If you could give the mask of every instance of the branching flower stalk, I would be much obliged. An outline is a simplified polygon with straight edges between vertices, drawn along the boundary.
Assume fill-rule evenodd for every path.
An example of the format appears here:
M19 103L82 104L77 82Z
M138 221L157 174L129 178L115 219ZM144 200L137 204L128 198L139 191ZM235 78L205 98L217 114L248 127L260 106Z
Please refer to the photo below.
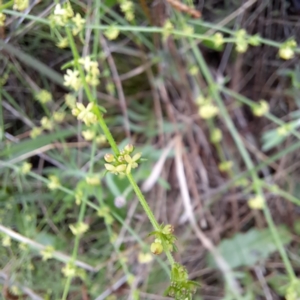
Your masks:
M115 174L121 174L126 175L155 231L149 234L155 236L155 241L151 244L151 249L154 254L159 254L164 251L171 266L171 284L166 291L166 295L172 296L179 300L191 299L196 289L197 283L189 280L187 270L182 266L175 262L171 252L176 248L174 244L176 240L173 234L173 227L170 225L159 225L143 194L137 184L130 171L137 167L141 157L141 153L137 153L132 156L131 155L135 148L131 145L127 145L123 151L119 149L103 117L103 111L106 111L98 105L87 82L83 67L80 63L80 57L73 37L74 33L67 24L65 30L66 36L74 58L74 71L70 70L68 73L68 83L72 84L72 76L77 82L73 84L73 88L77 90L81 84L85 92L87 98L90 103L86 108L83 104L78 103L72 112L80 120L84 121L87 126L98 122L114 154L107 154L105 157L106 162L105 166L108 172ZM65 299L70 285L70 276L67 280L67 284L64 291L63 299ZM83 219L86 203L81 205L79 220ZM75 241L79 243L79 238ZM78 20L81 20L79 15Z

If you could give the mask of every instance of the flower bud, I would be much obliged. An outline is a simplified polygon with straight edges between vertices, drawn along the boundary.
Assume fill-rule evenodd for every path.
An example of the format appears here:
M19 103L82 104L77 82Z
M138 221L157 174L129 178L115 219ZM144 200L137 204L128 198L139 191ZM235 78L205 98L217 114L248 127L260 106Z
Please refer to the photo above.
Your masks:
M169 224L165 226L164 227L162 231L164 234L169 235L167 234L172 234L174 231L174 226L170 224Z
M153 254L158 255L162 253L163 249L163 247L161 243L155 242L153 244L152 242L150 249Z
M111 163L109 162L113 162L115 159L113 154L112 154L106 153L108 154L105 154L104 158L106 162Z
M133 152L134 148L135 147L131 144L129 144L125 146L124 150L128 153L129 153Z

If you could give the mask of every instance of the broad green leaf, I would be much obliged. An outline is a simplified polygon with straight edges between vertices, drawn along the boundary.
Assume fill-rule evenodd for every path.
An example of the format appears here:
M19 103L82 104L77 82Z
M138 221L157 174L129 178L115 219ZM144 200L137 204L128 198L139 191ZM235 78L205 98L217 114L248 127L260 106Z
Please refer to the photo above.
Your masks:
M224 239L217 248L220 254L227 262L231 268L235 268L243 266L254 266L258 262L264 260L268 258L270 254L274 253L277 249L271 233L269 229L260 230L252 229L246 233L240 233L236 234L233 238L229 239ZM280 226L276 228L283 244L287 244L291 242L292 238L290 233L284 226ZM210 267L217 267L213 258L209 253L208 258L208 262Z

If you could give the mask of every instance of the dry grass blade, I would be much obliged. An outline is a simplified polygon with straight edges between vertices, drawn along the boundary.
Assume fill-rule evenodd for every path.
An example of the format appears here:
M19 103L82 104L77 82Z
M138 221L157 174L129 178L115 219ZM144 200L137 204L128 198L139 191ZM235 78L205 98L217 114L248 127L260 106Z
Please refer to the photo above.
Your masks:
M230 289L239 295L241 292L241 288L238 282L235 278L231 269L227 263L223 258L218 252L216 248L199 227L196 220L195 216L193 212L192 205L188 189L187 182L184 169L183 161L182 157L183 147L181 136L177 136L176 144L175 148L175 152L176 172L182 198L185 211L188 217L190 224L196 235L203 245L213 256L219 268L222 272L225 278Z
M168 144L166 148L163 151L159 159L155 164L149 177L144 182L142 185L142 188L141 188L143 192L149 192L153 187L157 181L163 169L163 167L168 156L173 147L174 147L176 139L172 139Z

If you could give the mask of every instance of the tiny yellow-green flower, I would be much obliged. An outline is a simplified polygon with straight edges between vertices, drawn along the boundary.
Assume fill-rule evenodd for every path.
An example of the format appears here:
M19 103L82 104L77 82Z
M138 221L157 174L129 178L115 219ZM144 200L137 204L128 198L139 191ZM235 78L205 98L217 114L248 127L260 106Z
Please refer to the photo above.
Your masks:
M86 177L86 180L87 184L94 186L100 185L100 179L98 175L92 175L94 176L90 176Z
M125 165L127 164L123 164L116 166L111 165L113 164L106 164L104 165L107 170L112 173L116 175L120 174L124 174L125 171L127 166Z
M204 119L209 119L216 116L218 113L219 112L218 107L215 106L215 105L208 103L201 106L200 105L199 111L199 115Z
M28 9L29 4L29 0L15 0L14 2L13 9L16 10L22 11L26 9L27 7Z
M133 152L134 150L134 146L131 144L129 144L124 147L125 152L127 152L129 154Z
M53 128L53 122L47 117L43 117L40 122L41 123L41 127L44 129L48 130L52 130Z
M6 235L6 236L2 238L2 246L5 247L10 247L11 245L11 240L10 236Z
M131 157L129 154L125 154L124 157L125 161L127 162L126 173L126 174L130 174L132 168L133 169L138 167L138 163L137 162L141 157L141 153L139 153L135 154L131 159Z
M82 135L86 141L90 141L94 139L93 138L95 137L95 132L92 130L88 130L90 129L83 131L82 130Z
M74 95L70 94L66 94L65 97L65 101L67 106L71 109L73 109L76 105L76 97Z
M163 248L162 244L158 242L155 242L151 244L150 249L153 254L158 255L162 253L163 252Z
M37 100L41 103L45 104L52 101L52 94L46 90L43 89L39 91L35 96L36 100Z
M74 277L76 274L76 269L73 263L70 262L66 264L64 268L62 268L62 272L65 277Z
M281 136L287 136L290 132L292 128L291 128L290 124L285 124L277 128L277 130L276 130L278 135Z
M78 34L83 28L83 26L85 23L86 22L85 19L83 19L79 13L75 13L77 14L72 18L73 23L74 21L75 26L72 31L72 32L74 36Z
M152 261L153 261L153 256L149 253L139 252L138 257L138 262L141 264L147 264Z
M78 120L81 120L88 126L97 122L97 117L92 111L94 107L94 105L93 103L89 103L86 108L82 103L77 102L76 105L76 107L72 109L72 114L77 117Z
M252 107L252 111L254 115L260 117L264 115L269 112L269 107L268 103L264 100L260 100L258 104Z
M66 115L65 112L54 112L53 114L53 118L56 122L60 123L64 121L62 120L64 120Z
M297 44L295 40L291 39L282 44L280 48L279 49L279 54L280 58L287 60L294 58L295 53L294 49L295 50L297 46Z
M166 224L168 225L165 225L162 231L162 233L167 234L165 235L172 234L174 231L174 226L170 224Z
M54 190L60 187L60 182L58 177L54 175L49 175L48 180L49 178L49 182L48 185L47 185L50 190Z
M78 70L74 70L68 69L67 68L66 73L64 76L64 84L65 86L73 88L76 92L77 91L81 88L82 84L81 80L79 76L79 72Z
M0 13L0 27L5 25L6 15L1 12Z
M233 165L233 162L231 161L225 161L221 163L220 163L218 167L219 167L219 170L223 172L227 171L231 169Z
M162 29L163 29L162 33L164 41L165 40L165 38L166 40L171 33L173 29L174 31L174 27L172 23L169 19L167 19L164 24Z
M252 209L263 209L265 205L265 201L263 197L259 195L256 195L256 196L248 200L248 206Z
M45 261L49 260L49 259L53 258L53 252L56 250L51 246L50 245L46 246L42 251L41 249L40 253L42 257L42 260Z
M68 47L69 45L68 38L61 38L56 44L57 47L63 49Z
M107 142L107 139L105 135L102 134L96 137L96 143L99 145L101 145Z
M217 48L220 47L224 44L224 37L222 33L218 32L214 34L213 37L213 41L215 45Z
M108 153L106 154L105 154L104 158L106 162L110 163L115 161L115 158L113 154Z
M210 140L213 143L219 143L222 139L222 131L218 128L214 128L211 133Z
M32 164L27 162L24 162L21 167L20 170L21 173L24 174L24 175L29 173L32 167Z
M113 40L114 40L119 36L120 32L118 28L114 25L110 25L104 33L104 35L108 38L106 39Z
M77 223L69 225L69 227L72 233L76 236L76 235L80 235L84 233L89 229L89 225L83 222L78 222L80 223Z
M35 127L31 130L30 135L30 136L33 140L34 139L38 136L42 134L43 130L43 128L39 127Z

